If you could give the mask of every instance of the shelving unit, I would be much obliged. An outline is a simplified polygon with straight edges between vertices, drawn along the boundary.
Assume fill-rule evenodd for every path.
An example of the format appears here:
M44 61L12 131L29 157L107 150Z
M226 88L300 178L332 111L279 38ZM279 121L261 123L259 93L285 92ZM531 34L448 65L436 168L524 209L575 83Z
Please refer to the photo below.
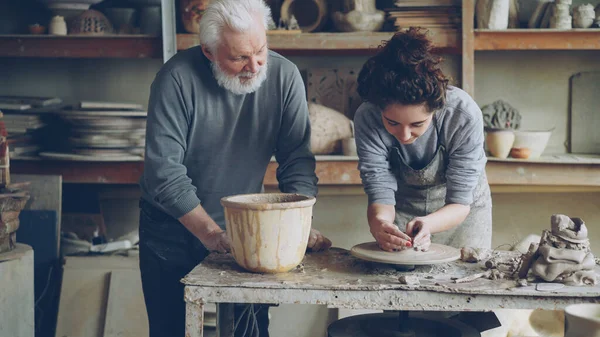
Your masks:
M600 157L587 160L578 160L574 155L561 155L561 159L550 157L546 160L500 160L490 159L486 167L489 182L493 190L505 192L519 190L518 186L526 186L532 191L540 192L547 191L600 191ZM64 183L109 184L137 184L143 169L143 162L76 162L51 160L27 161L16 160L11 162L11 169L16 172L27 174L62 174ZM319 186L361 186L356 157L332 156L317 156L316 173L319 178ZM277 163L272 161L268 166L264 181L266 187L277 187L276 171Z
M190 34L172 34L174 14L164 12L163 17L163 32L164 38L135 35L120 35L99 37L11 35L0 36L0 57L116 58L166 58L171 49L183 50L200 44L196 35ZM440 53L460 54L462 59L461 87L475 97L475 56L478 51L524 50L600 50L600 29L570 30L535 29L513 29L497 31L473 29L475 0L463 0L462 15L462 33L431 36ZM595 162L577 163L568 160L547 162L514 160L489 160L487 168L489 182L495 190L515 190L525 186L529 191L567 189L583 190L589 188L596 190L600 189L600 164ZM268 33L269 48L286 55L335 56L364 55L372 54L381 43L392 36L392 32L370 33ZM119 184L137 184L143 169L143 162L68 162L48 160L39 161L13 160L10 168L14 173L38 173L61 174L66 183ZM318 158L316 170L322 186L361 186L355 158L328 156ZM264 183L271 187L278 185L275 176L276 163L270 163Z
M393 32L375 32L371 33L301 33L297 34L275 33L268 33L268 40L269 48L286 55L353 55L372 54L382 42L388 40L393 36ZM460 53L460 36L458 32L452 33L432 35L432 39L437 47L438 52L443 53ZM192 34L177 34L177 50L184 50L199 45L199 40L197 36Z
M84 36L62 36L40 35L0 35L0 57L27 57L50 58L162 58L161 37L142 35Z
M477 51L520 50L600 50L600 29L575 29L569 30L539 29L511 29L499 31L475 29L474 34L474 49Z

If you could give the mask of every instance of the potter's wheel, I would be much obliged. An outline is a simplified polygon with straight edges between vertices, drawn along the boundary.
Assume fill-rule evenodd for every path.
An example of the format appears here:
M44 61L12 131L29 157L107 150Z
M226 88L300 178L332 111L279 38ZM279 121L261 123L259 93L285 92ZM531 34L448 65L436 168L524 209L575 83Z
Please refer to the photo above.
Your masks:
M437 337L441 336L446 337L481 337L480 332L474 328L458 321L450 319L429 317L424 314L417 314L411 313L409 318L407 311L398 313L368 314L348 317L337 321L329 325L328 330L328 337Z
M409 267L417 265L427 265L451 262L459 259L461 255L459 249L444 245L432 243L427 252L419 251L412 249L407 249L397 252L388 252L379 248L376 242L367 242L352 247L351 254L356 257L368 261L395 265Z

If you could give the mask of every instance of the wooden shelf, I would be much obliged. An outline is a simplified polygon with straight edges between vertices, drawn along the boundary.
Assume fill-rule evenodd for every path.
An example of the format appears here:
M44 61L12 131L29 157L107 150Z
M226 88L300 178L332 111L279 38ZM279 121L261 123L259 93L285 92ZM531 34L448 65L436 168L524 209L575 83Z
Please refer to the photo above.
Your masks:
M268 38L269 48L280 53L287 55L349 55L372 54L382 42L389 39L393 36L393 32L375 32L371 33L309 33L289 34L269 33ZM432 35L432 38L439 52L456 53L460 52L460 34L457 32L442 34ZM193 34L177 34L177 50L184 50L199 45L199 40L197 35Z
M577 29L567 30L545 29L519 29L497 30L490 30L476 29L474 33L474 48L479 51L508 50L600 50L600 29Z
M32 57L55 58L162 58L162 43L160 37L144 35L121 35L99 36L63 36L41 35L0 35L0 57Z
M524 188L545 186L557 191L567 186L572 190L584 190L591 187L596 188L600 187L600 163L574 163L538 161L496 161L490 160L486 167L489 183L494 187L509 187L520 186ZM64 183L117 184L137 184L143 169L143 162L81 162L42 160L11 160L11 172L23 174L43 174L62 175ZM334 155L317 160L316 171L319 178L319 186L360 186L361 182L355 159L341 157L337 160ZM277 182L275 175L277 163L272 162L268 167L264 182L267 187L277 187Z

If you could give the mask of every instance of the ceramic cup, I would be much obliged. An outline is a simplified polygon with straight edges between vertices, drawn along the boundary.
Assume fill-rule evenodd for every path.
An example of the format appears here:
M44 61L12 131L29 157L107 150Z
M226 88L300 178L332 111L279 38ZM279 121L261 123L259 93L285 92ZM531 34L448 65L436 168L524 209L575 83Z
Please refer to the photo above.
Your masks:
M565 326L564 330L565 332L564 337L600 337L600 304L585 303L587 304L578 304L567 306L565 309Z
M348 138L342 139L342 149L343 155L348 156L357 156L357 151L355 139L354 137L350 137L352 138Z
M513 130L488 130L486 136L486 141L488 149L490 153L493 157L502 158L507 158L513 145L515 139L515 135Z

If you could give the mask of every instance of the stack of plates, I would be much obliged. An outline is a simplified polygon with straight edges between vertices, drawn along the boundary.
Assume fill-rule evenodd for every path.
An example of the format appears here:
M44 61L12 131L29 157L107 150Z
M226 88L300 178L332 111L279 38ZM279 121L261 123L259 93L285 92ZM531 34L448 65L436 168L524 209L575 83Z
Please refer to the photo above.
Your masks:
M59 116L67 123L69 130L66 141L67 149L64 153L43 153L39 155L57 159L61 156L73 160L79 159L100 160L141 160L144 154L146 121L147 112L142 110L140 105L132 104L114 103L82 102L78 107L65 109L58 112Z

